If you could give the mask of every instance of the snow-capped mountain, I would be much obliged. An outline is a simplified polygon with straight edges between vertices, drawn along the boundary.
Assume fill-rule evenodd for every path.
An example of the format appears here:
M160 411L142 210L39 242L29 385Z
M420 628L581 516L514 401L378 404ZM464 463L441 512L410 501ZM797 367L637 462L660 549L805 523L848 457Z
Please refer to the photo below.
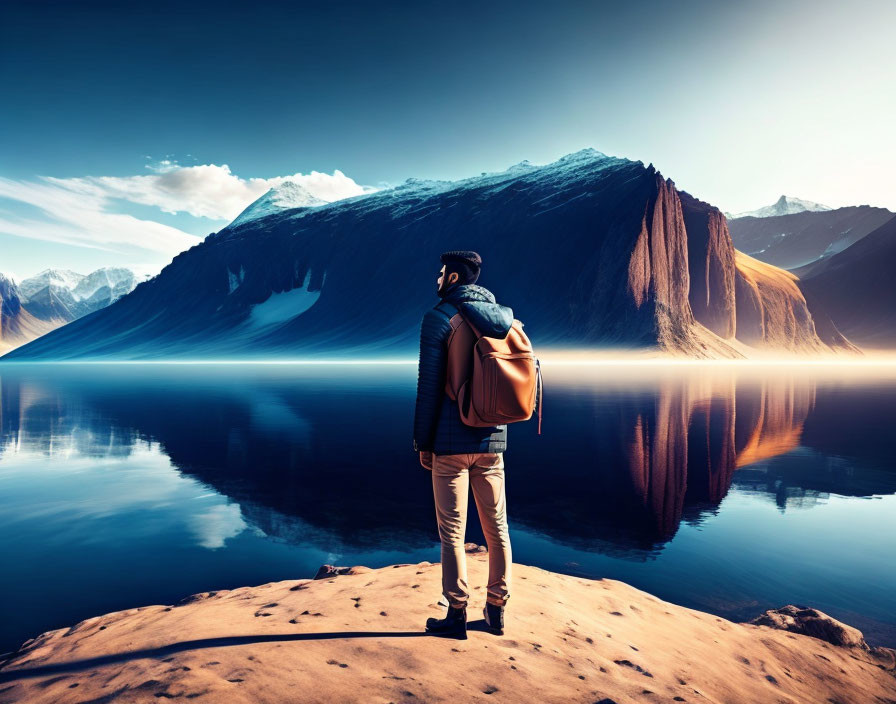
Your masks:
M59 286L49 285L32 293L28 298L23 297L23 303L31 314L40 319L60 324L64 324L79 317L89 311L74 297L69 289Z
M729 219L728 223L732 239L736 248L762 261L790 270L805 266L838 253L860 240L894 216L888 209L862 205L819 211L807 211L776 216Z
M105 267L94 271L83 278L72 290L74 297L79 300L87 300L93 298L99 290L108 287L110 303L133 290L137 283L134 273L127 268L113 267Z
M716 208L679 191L652 166L586 149L546 165L519 164L509 170L452 182L410 180L396 187L330 203L283 209L277 196L267 199L272 211L229 226L176 257L161 273L112 305L8 354L11 359L293 358L414 357L418 351L421 314L436 301L435 275L440 252L455 249L476 249L485 259L480 283L513 309L537 346L654 348L697 357L733 357L746 353L746 345L809 352L852 346L834 330L822 341L815 329L812 312L790 274L735 252L724 215Z
M82 274L66 269L54 269L50 268L24 280L18 285L20 293L26 299L43 289L49 287L65 289L71 292L86 277Z
M3 318L10 317L18 312L21 304L21 296L18 286L12 278L0 273L0 322Z
M730 219L735 219L747 217L761 218L793 214L803 212L819 212L832 210L832 208L821 204L784 195L782 195L774 204L751 211L744 212L736 214L725 214Z
M230 223L229 227L235 227L243 225L251 221L281 212L288 209L314 207L322 205L328 202L311 194L307 189L297 182L288 180L272 188L251 204L235 219Z
M57 324L42 320L33 315L24 307L20 290L12 279L0 273L0 354L25 343L53 329Z
M62 291L68 292L75 301L83 301L91 298L102 288L107 287L110 292L110 297L114 300L131 291L136 285L136 277L130 269L118 267L104 267L85 275L66 269L47 269L22 281L17 287L25 303L47 288L58 295Z
M86 276L68 269L47 269L16 284L10 279L0 274L0 296L3 306L0 317L0 351L4 351L25 343L56 328L107 306L133 290L137 283L134 273L128 269L112 267L99 269Z

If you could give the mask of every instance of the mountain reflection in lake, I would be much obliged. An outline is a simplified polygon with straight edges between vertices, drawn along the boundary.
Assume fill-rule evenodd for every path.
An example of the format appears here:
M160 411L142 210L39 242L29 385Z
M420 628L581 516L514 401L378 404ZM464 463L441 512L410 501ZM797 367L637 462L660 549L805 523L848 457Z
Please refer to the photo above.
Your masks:
M0 374L0 653L31 636L93 615L148 603L172 603L193 592L311 576L322 562L375 565L439 559L429 473L418 465L410 437L417 370L409 365L2 365ZM620 579L674 602L740 620L785 603L811 604L864 630L870 642L896 645L896 471L893 466L896 373L885 367L849 374L840 369L696 365L546 366L545 420L539 437L533 423L512 425L506 457L514 560L572 574ZM473 510L468 539L484 542Z

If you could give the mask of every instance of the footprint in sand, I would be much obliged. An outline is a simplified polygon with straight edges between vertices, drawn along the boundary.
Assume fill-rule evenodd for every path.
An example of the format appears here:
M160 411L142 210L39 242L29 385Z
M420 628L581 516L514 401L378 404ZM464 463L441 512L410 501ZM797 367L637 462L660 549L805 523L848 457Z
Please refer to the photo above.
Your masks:
M653 678L653 676L650 672L626 659L622 660L614 660L614 663L618 665L628 667L634 669L645 676Z

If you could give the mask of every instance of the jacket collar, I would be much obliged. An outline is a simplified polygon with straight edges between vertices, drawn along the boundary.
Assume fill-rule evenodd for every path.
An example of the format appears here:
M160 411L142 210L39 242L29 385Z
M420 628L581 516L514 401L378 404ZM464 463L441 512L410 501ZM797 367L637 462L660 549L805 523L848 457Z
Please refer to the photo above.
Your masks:
M451 287L442 300L457 304L464 301L478 301L492 303L496 302L495 296L487 289L481 286L474 284L462 284Z

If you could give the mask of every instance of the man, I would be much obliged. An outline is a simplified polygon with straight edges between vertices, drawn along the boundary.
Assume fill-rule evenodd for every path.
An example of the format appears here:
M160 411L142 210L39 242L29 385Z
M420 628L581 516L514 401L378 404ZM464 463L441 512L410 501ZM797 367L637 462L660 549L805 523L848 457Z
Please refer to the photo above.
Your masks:
M469 251L453 251L442 254L437 293L442 300L424 315L421 328L417 391L414 426L414 448L419 452L421 465L431 470L438 528L441 542L442 588L449 605L445 619L428 619L426 631L466 638L466 609L470 595L468 584L464 545L469 488L471 484L489 554L489 573L484 613L487 629L496 634L503 634L505 604L508 599L511 570L511 549L507 525L503 453L506 448L507 426L475 427L465 425L461 420L458 405L445 393L447 344L451 330L450 319L460 311L482 335L504 339L514 322L512 309L496 304L494 294L477 284L482 261L478 253Z

